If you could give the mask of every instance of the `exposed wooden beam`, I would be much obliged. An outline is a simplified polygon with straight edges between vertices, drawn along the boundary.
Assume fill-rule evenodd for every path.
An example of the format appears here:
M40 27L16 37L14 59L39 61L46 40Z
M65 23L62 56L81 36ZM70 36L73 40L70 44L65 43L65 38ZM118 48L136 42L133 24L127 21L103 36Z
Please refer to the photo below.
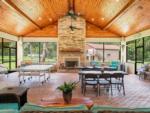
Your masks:
M74 0L68 0L68 9L71 10L71 8L74 12Z
M6 4L8 7L17 12L23 16L36 26L39 30L40 29L42 28L36 23L27 15L21 10L12 2L9 0L2 0L2 2Z
M120 12L107 23L103 29L106 30L107 29L115 22L128 11L136 4L136 2L140 1L138 0L131 0Z

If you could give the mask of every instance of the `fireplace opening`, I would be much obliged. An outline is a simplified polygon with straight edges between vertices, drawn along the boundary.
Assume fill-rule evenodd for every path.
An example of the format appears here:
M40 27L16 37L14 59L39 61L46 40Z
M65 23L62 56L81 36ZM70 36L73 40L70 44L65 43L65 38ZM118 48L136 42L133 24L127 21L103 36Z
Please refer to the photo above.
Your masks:
M65 67L68 68L74 68L78 66L78 61L65 61Z
M75 68L79 66L79 58L65 58L64 61L66 69L67 68Z

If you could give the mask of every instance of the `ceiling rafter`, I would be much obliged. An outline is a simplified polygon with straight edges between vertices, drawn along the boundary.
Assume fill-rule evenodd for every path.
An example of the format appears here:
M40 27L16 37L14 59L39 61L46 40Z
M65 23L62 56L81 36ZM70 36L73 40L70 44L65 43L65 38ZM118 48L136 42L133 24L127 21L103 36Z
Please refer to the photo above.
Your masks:
M136 3L137 2L140 0L131 0L118 14L109 21L107 25L104 25L106 26L102 29L105 30L106 30L115 22L123 15L133 7Z
M72 8L73 12L75 8L74 4L74 0L68 0L68 9L71 10Z
M27 15L21 10L13 3L9 0L3 0L1 1L13 10L17 12L23 16L36 26L38 29L43 29L36 23Z

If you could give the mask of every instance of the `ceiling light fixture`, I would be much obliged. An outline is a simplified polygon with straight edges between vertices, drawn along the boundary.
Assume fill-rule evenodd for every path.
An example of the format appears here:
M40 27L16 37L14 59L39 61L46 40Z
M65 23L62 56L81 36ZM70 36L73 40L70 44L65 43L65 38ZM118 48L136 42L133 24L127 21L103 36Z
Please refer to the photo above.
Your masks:
M82 14L79 12L76 14L79 16Z
M104 20L103 16L101 19L102 20Z
M91 21L94 21L96 19L92 18Z
M123 32L126 33L129 31L129 26L127 25L123 25Z
M47 19L51 22L52 22L52 18Z
M38 20L42 20L41 16L40 18L39 16Z

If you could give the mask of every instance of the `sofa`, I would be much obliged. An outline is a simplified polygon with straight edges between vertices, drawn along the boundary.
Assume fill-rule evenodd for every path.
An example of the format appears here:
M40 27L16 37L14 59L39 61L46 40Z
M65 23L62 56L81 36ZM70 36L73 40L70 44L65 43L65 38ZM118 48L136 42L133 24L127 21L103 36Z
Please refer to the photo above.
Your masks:
M55 106L57 107L44 107L35 105L31 103L27 103L20 109L20 113L92 113L92 112L87 110L89 109L84 105L77 105L73 106L59 107Z
M91 110L93 113L150 113L150 108L120 108L108 106L100 106L96 105L98 106L93 106Z
M85 105L77 105L73 106L59 107L43 107L35 105L28 103L26 103L19 111L14 109L6 109L0 110L0 113L150 113L150 108L120 108L109 106L104 106L94 105L89 111Z
M150 113L150 108L133 108L135 109L127 108L120 108L109 106L103 106L95 105L89 110L87 109L85 105L81 105L64 107L47 107L49 108L41 107L29 104L26 104L21 108L20 113Z

